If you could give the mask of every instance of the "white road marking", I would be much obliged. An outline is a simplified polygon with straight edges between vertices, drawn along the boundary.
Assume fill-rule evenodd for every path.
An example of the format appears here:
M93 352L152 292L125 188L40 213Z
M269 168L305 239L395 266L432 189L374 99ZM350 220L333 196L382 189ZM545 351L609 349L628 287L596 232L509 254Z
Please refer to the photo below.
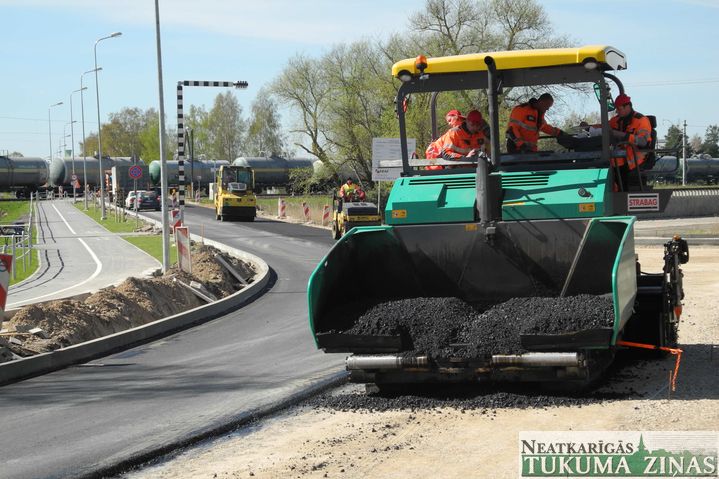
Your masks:
M96 264L96 268L93 274L83 281L63 289L22 301L6 305L6 309L12 309L19 306L35 303L37 300L51 296L57 295L64 292L81 286L97 277L102 270L102 264L97 256L82 238L77 238L88 252ZM76 233L70 226L66 220L56 207L55 205L52 205L62 220L74 235Z

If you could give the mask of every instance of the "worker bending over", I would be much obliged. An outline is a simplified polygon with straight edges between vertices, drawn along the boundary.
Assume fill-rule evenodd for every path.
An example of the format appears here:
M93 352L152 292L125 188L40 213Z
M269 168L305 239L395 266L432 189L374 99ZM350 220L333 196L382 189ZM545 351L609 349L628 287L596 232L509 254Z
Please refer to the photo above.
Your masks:
M540 131L550 136L557 137L564 134L562 130L546 123L544 116L547 110L552 107L554 101L552 95L548 93L544 93L538 99L532 98L527 102L516 106L511 113L506 133L507 149L508 153L515 153L534 152L538 151L538 140Z
M489 137L489 129L480 112L476 110L472 110L460 125L452 128L434 142L437 146L438 154L432 158L442 158L448 160L460 161L465 158L474 156L481 151L488 152L489 145L487 141ZM441 169L441 167L434 166L429 169Z
M652 127L649 118L633 110L631 99L628 95L622 93L615 98L614 103L617 114L609 120L609 125L612 130L612 139L617 148L626 152L626 157L611 158L611 164L619 176L620 182L615 183L615 189L626 191L629 185L640 185L640 178L634 170L644 163L646 155L637 149L650 147L651 141L651 135Z
M357 199L363 201L365 197L365 193L359 186L355 184L351 178L347 178L345 183L341 187L339 193L340 198L345 202L351 202Z

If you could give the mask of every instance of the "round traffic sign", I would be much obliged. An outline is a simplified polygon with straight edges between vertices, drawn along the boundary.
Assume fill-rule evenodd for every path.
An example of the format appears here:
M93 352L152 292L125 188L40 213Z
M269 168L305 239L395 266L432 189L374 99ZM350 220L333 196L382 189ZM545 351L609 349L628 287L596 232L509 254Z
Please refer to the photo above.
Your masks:
M78 178L76 174L75 174L71 175L71 177L72 181L76 181Z
M142 171L141 167L137 165L132 165L129 169L128 173L130 178L135 179L140 179L142 176Z

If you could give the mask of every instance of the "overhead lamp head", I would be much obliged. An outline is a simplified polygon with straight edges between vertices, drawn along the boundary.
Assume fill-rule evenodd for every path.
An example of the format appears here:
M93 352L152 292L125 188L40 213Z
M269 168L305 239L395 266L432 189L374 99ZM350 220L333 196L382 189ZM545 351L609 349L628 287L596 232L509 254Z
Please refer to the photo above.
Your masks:
M405 70L403 70L398 73L397 77L403 82L407 82L411 81L412 77L412 75L409 71Z

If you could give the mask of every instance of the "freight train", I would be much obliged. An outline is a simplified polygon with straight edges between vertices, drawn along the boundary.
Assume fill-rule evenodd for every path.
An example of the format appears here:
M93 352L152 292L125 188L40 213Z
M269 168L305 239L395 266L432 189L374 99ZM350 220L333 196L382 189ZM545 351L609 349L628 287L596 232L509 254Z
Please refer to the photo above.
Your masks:
M708 184L716 184L719 180L719 158L713 158L707 154L701 154L686 159L686 168L687 182L705 182ZM659 182L676 183L681 182L682 168L681 163L681 159L674 156L665 156L658 159L653 168L647 172L649 178Z
M255 186L258 191L270 191L274 188L285 188L289 182L291 170L302 168L317 168L316 164L321 162L308 159L296 158L285 158L277 156L267 157L239 157L232 162L233 166L251 167L255 174ZM196 185L203 189L210 183L214 181L216 171L223 165L229 165L229 161L221 160L185 160L184 165L186 181L189 183L191 177ZM169 186L177 186L179 179L177 161L167 161L166 164ZM153 184L160 185L160 161L152 161L149 167L150 174Z

